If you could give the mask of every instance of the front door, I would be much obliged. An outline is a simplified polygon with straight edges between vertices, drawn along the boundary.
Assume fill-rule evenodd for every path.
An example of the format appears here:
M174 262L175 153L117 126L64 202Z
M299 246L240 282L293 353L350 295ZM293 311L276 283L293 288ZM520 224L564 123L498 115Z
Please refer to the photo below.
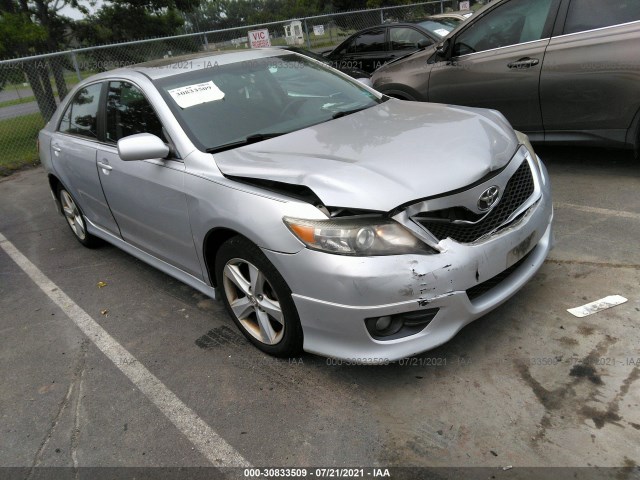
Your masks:
M358 68L370 73L385 63L389 60L386 41L386 27L377 27L365 31L361 33L342 45L336 53L328 57L335 62L331 65L337 68Z
M531 133L543 131L539 92L539 78L557 9L557 0L511 0L501 4L469 24L466 28L453 38L451 61L436 63L432 68L429 81L429 101L461 105L496 109L502 112L515 128Z
M131 83L123 81L112 81L107 84L105 142L97 151L97 167L106 198L121 231L123 239L132 245L202 280L202 272L193 241L184 189L184 163L178 158L123 161L117 154L117 140L138 133L152 133L165 140L162 125L153 108L139 88Z

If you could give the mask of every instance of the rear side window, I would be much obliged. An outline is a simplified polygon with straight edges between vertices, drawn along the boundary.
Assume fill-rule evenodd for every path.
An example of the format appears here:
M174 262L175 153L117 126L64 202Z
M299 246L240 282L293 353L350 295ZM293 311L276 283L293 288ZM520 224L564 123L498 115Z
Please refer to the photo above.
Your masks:
M621 24L630 22L640 20L640 0L572 0L567 15L564 32L566 34L574 33Z
M116 142L121 138L140 133L151 133L164 140L161 123L152 107L142 92L131 83L122 81L111 81L109 85L107 95L106 115L107 119L106 128L107 141Z
M97 122L99 102L102 84L98 83L85 87L78 91L64 113L58 130L64 133L97 139Z

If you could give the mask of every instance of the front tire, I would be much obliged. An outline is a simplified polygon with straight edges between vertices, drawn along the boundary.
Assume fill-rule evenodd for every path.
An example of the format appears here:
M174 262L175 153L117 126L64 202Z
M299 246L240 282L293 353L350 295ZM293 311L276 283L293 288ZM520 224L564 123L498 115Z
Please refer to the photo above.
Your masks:
M264 352L277 357L293 357L302 351L303 335L297 311L288 286L277 270L264 255L259 248L244 237L237 236L230 239L221 246L216 256L216 279L226 309L242 333L251 343Z
M77 240L84 246L88 248L94 248L100 245L99 239L87 232L85 220L82 212L69 192L64 187L60 186L58 189L58 197L62 208L62 212L72 232Z

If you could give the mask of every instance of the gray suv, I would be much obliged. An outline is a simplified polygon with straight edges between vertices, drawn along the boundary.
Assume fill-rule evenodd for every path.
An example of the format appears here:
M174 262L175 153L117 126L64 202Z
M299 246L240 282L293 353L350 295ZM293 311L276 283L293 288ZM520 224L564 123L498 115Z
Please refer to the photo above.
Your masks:
M532 141L592 144L638 149L640 115L640 2L636 0L498 0L486 6L437 45L384 66L375 72L371 82L378 91L397 98L497 109L503 113L515 128L528 134Z

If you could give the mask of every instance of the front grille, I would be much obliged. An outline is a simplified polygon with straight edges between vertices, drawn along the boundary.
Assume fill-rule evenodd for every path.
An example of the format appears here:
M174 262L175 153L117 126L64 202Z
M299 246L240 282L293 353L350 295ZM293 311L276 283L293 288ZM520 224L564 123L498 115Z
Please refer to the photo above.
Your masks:
M477 298L486 293L498 285L507 278L521 265L528 259L533 250L527 254L520 260L513 265L497 275L477 285L466 290L468 298L472 301Z
M470 243L501 226L532 194L534 190L534 184L532 172L527 161L524 161L511 178L507 184L504 192L497 206L479 222L474 224L456 224L449 221L436 221L418 216L413 218L426 228L439 240L450 238L460 243Z

